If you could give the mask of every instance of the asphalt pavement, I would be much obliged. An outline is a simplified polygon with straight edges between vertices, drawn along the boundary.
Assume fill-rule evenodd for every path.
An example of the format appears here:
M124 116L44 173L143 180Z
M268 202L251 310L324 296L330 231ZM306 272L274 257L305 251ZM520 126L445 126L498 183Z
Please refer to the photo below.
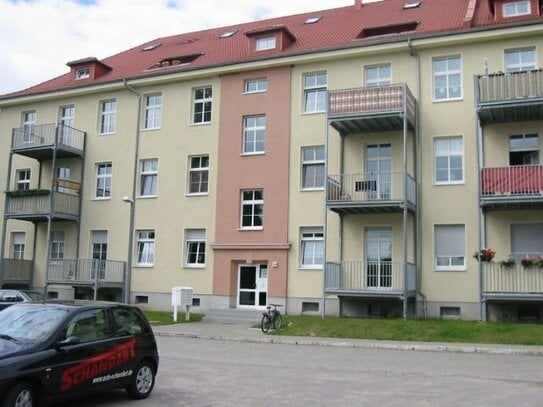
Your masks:
M286 344L316 346L329 346L374 349L387 349L411 351L442 352L470 353L543 356L543 346L494 345L482 344L447 343L425 342L383 341L334 338L287 336L274 334L272 330L266 335L253 323L245 322L235 323L203 322L193 322L159 326L152 327L157 336L183 337L216 340L245 342Z

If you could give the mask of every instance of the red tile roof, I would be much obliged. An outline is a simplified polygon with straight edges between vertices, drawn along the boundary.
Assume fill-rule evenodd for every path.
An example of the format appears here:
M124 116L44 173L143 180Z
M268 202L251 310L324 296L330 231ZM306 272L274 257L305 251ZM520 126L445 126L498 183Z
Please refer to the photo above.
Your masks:
M379 2L365 4L359 9L355 5L339 8L294 15L176 35L153 40L97 62L112 68L94 79L75 80L71 72L24 90L0 97L2 99L129 79L238 63L262 58L279 57L379 43L399 41L409 38L430 37L441 33L462 32L494 26L510 24L543 23L541 12L541 0L536 0L540 8L533 11L532 15L497 21L491 10L495 1L487 0L420 0L420 6L404 10L405 3L416 3L416 0L384 0ZM295 41L282 50L267 51L261 56L250 49L251 37L268 34L271 26L291 34ZM164 67L154 68L162 61L167 61L175 57L202 54L188 64L172 63ZM412 31L400 33L381 32L380 27L403 27L407 27ZM304 23L310 17L322 17L318 22L311 24ZM236 31L234 35L224 38L220 36L230 31ZM161 44L152 50L144 51L146 46Z

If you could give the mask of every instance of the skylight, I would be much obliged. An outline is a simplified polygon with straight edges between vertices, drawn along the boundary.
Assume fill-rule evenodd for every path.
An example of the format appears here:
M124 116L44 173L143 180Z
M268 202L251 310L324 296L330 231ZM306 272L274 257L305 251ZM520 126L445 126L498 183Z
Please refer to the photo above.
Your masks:
M162 44L158 43L155 43L146 46L141 50L146 51L150 51L157 48Z
M412 1L404 4L403 9L411 9L420 7L421 3L421 1Z
M306 20L305 20L304 24L312 24L316 23L323 17L319 16L316 16L318 17L311 17Z
M220 38L227 38L231 37L238 32L236 31L227 31L220 35Z

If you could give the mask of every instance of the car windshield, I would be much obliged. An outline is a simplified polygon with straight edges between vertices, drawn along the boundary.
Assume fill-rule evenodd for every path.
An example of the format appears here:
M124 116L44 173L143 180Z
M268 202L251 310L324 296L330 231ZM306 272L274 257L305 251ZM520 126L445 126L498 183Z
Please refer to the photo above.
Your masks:
M69 310L49 308L39 308L14 305L3 310L0 314L0 335L13 338L19 340L24 340L35 341L45 339L53 333L68 313Z
M26 291L25 294L33 301L42 301L47 300L47 298L41 294L37 292L30 292Z

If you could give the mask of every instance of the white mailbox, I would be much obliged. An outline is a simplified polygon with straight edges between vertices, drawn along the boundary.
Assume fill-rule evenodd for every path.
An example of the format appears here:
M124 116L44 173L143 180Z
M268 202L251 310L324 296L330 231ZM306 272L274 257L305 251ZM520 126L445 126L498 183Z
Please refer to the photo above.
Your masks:
M193 300L193 287L172 287L172 305L174 308L174 313L173 317L175 322L177 322L177 306L184 306L186 309L186 320L188 321L190 318L189 308L192 304Z

